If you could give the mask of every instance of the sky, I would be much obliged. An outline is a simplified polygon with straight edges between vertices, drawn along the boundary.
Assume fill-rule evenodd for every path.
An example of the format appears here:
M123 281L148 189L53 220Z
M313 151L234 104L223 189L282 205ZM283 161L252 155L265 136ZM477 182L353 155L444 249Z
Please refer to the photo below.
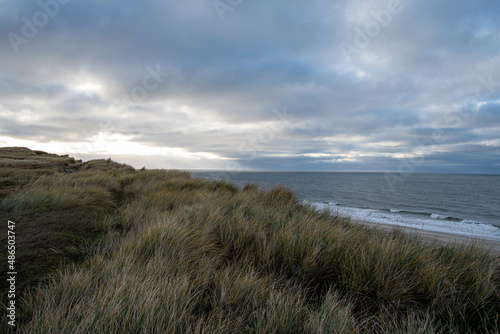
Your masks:
M496 0L387 0L310 0L187 0L179 1L85 0L0 0L0 146L20 146L74 156L85 160L108 157L138 167L157 168L242 170L376 171L488 173L500 173L500 1Z

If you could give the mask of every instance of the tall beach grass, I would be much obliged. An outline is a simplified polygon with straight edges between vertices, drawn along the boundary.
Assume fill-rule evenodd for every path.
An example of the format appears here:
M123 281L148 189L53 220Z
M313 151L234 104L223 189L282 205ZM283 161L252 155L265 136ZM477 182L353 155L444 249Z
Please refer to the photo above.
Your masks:
M433 247L399 233L389 234L350 223L349 219L318 211L299 202L291 191L281 187L266 191L251 183L240 190L229 182L194 179L186 172L151 170L137 171L100 161L71 174L58 173L37 178L3 200L1 206L5 212L56 210L66 210L65 197L72 206L91 208L99 204L105 212L91 223L101 236L79 250L85 255L84 260L59 267L41 284L28 287L23 299L19 333L499 333L500 285L499 258L476 245ZM51 194L50 188L68 191Z

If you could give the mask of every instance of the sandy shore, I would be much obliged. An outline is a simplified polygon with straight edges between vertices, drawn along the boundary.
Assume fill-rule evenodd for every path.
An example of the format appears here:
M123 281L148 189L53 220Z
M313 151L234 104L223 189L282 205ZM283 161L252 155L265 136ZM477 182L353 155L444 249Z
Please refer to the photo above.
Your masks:
M352 222L364 225L371 228L376 228L385 231L399 230L406 234L420 237L421 240L432 245L461 244L468 244L474 242L476 242L485 249L490 251L500 257L500 241L495 241L484 239L478 239L452 234L440 232L429 231L407 227L387 224L381 224L357 220L352 220Z

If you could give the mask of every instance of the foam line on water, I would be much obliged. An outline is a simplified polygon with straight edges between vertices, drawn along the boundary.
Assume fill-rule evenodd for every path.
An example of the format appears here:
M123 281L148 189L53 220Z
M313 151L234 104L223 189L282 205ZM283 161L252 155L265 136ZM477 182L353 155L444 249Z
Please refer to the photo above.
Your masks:
M408 214L402 211L396 210L388 210L386 211L374 209L368 209L340 206L333 204L314 202L306 202L320 210L328 210L335 214L350 217L355 220L361 220L375 223L386 224L438 232L453 234L470 237L477 238L500 241L500 228L493 226L493 225L471 220L462 220L456 219L450 220L450 217L436 214L426 215L422 215Z

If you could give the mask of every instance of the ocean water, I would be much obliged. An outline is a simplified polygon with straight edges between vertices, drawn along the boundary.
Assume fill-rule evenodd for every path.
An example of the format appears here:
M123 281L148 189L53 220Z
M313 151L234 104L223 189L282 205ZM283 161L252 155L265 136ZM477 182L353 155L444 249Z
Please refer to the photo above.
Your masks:
M323 172L243 172L191 171L193 176L212 180L225 179L241 187L246 183L256 183L262 188L271 188L280 184L293 190L301 201L307 202L322 210L329 210L335 213L370 222L396 225L500 241L500 175L446 174L432 174L408 173L403 177L398 174L379 173Z

